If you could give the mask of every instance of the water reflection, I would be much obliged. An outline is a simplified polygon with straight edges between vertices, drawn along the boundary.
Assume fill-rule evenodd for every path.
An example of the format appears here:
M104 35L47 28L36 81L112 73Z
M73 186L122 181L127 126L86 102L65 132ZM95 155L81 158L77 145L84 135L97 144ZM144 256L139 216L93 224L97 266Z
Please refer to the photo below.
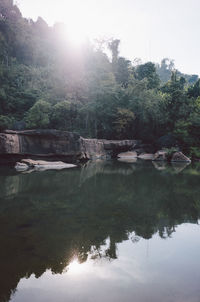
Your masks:
M151 163L138 163L102 162L90 162L81 169L71 170L36 172L29 174L18 174L10 170L0 170L0 263L1 271L0 294L0 301L8 301L15 290L20 279L34 275L38 278L48 270L56 274L78 270L80 263L85 263L88 258L94 261L101 259L120 259L119 243L129 240L133 246L137 246L141 239L151 239L156 232L163 239L170 237L176 230L177 226L183 223L197 223L200 216L200 167L189 166L177 172L177 167L169 167L156 169Z

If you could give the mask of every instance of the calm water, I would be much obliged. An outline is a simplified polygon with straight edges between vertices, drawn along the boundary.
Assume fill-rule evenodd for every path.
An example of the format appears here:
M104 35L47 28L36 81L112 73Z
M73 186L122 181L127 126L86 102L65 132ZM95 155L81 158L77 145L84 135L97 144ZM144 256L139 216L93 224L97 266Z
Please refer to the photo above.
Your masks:
M200 229L198 222L200 215L200 166L167 166L160 164L155 166L151 163L142 163L102 162L89 163L84 167L71 170L37 172L20 174L11 169L0 168L0 302L10 301L15 302L149 302L200 302Z

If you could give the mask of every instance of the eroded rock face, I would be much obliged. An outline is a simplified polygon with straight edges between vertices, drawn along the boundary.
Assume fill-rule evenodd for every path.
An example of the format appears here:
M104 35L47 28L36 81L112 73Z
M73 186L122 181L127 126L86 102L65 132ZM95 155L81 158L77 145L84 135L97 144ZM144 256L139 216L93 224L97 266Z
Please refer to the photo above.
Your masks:
M0 154L18 154L20 153L20 149L19 136L15 134L12 134L0 133Z
M114 157L119 153L131 150L138 142L134 140L109 140L89 139L85 139L78 135L78 134L65 131L53 130L37 130L17 131L13 131L9 130L0 134L0 155L11 155L16 154L30 156L28 155L40 156L64 156L72 158L75 160L80 159L92 159Z
M108 154L104 147L104 143L101 141L97 139L87 139L81 138L81 142L80 146L81 150L81 154L80 159L94 159L103 158L107 158Z
M76 156L80 154L80 136L77 134L64 131L52 130L29 130L27 131L18 131L20 132L12 131L7 131L4 133L0 134L0 154L11 154L44 155L48 156L53 155L65 155Z

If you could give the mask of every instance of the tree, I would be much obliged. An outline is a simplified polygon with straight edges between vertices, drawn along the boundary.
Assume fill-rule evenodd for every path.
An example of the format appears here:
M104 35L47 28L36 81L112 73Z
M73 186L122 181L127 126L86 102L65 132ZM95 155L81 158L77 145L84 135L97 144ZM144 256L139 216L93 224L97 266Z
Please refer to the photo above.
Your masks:
M0 131L7 129L9 129L12 125L12 119L6 116L0 115Z
M28 129L29 128L49 128L47 127L51 124L50 123L51 105L45 101L39 99L27 113L26 120Z
M193 97L196 98L200 96L200 78L194 85L188 88L188 95L189 97Z
M64 101L57 103L54 107L53 105L52 111L51 122L54 128L64 130L71 130L71 118L70 113L71 103L68 101Z
M168 58L163 58L160 64L161 65L157 64L156 69L158 74L161 81L161 82L165 83L170 80L171 74L174 69L175 69L174 60L172 60Z
M133 69L131 65L131 61L126 59L120 56L117 62L116 71L115 77L116 75L116 81L120 84L125 88L127 88L130 80L133 75Z
M159 85L160 81L157 72L156 74L156 69L155 64L151 63L153 62L149 62L142 65L139 65L136 69L136 76L138 80L142 80L146 78L148 82L147 88L150 89L157 88Z
M117 108L116 118L114 122L114 129L116 130L117 136L120 139L122 139L128 136L131 131L133 121L135 117L134 113L130 110L125 108Z
M118 59L119 52L119 48L120 40L118 39L110 39L112 40L108 42L108 46L111 51L112 57L112 63L115 64L116 64L116 63Z

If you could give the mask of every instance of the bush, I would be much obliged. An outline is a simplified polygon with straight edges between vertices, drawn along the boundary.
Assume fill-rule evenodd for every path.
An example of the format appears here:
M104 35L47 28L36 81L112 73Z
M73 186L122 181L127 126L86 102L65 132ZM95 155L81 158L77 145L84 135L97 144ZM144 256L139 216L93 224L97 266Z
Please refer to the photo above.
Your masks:
M190 156L193 158L200 158L200 148L198 147L191 147L190 150Z
M173 147L169 148L165 148L163 149L167 154L167 158L170 160L174 153L179 151L179 148L177 147Z

